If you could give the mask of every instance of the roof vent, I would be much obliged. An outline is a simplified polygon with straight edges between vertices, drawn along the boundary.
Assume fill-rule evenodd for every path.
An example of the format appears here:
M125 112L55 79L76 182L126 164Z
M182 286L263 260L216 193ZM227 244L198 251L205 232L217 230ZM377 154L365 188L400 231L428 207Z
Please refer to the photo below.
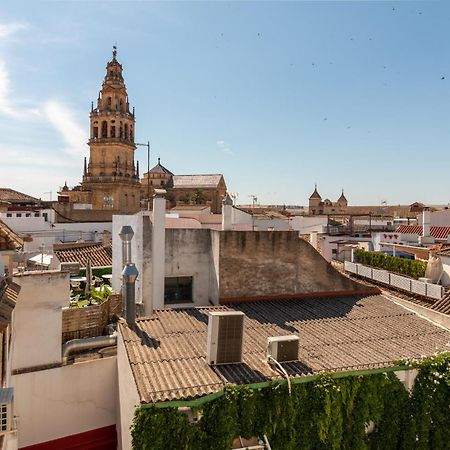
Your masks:
M286 336L268 337L267 352L267 358L271 357L278 362L298 361L299 345L299 337L295 335L288 335Z
M208 329L207 356L207 362L211 365L237 363L241 363L243 351L244 313L237 311L223 311L219 312L209 312Z

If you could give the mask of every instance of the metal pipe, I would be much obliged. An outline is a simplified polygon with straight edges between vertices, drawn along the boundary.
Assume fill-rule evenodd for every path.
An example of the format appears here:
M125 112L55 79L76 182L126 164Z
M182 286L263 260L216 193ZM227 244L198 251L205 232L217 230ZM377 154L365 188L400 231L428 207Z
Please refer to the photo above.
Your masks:
M132 325L135 323L136 315L135 288L135 282L139 273L139 272L134 263L128 263L125 267L122 273L123 278L125 285L124 293L125 317L128 325Z
M134 232L131 226L128 225L124 226L123 225L119 235L122 241L122 260L123 266L131 262L131 241L134 235Z
M117 332L116 334L105 336L100 336L82 339L74 339L66 342L62 347L62 353L63 363L66 363L69 356L77 351L91 349L114 346L117 345Z

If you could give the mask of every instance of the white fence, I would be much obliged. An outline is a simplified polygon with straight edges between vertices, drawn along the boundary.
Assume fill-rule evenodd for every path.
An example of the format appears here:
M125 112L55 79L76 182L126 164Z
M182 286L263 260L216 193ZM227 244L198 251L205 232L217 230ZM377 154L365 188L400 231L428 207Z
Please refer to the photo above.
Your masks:
M417 294L439 300L444 296L444 289L441 285L432 284L416 280L392 273L384 270L372 268L361 264L345 261L344 266L345 271L367 278L371 279L402 290L415 294Z

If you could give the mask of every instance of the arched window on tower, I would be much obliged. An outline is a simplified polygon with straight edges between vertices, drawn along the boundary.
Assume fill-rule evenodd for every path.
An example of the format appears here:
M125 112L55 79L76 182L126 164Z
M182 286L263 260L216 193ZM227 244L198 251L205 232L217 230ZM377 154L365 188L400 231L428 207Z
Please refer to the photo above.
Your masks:
M107 100L107 105L110 109L111 108L112 102L112 101L111 97L108 97Z
M124 129L124 139L126 139L127 141L128 137L128 124L125 124Z
M112 127L111 125L111 130L110 134L111 138L115 138L116 136L116 130L114 124Z
M134 138L133 135L133 127L134 126L130 125L130 139L132 142Z
M99 127L95 126L93 128L93 138L96 139L98 138L98 128Z
M119 135L120 138L124 137L123 136L123 127L122 122L120 122Z
M104 121L102 123L102 138L107 138L107 123L108 122Z
M123 111L123 102L124 101L120 100L119 107L120 107L120 111Z

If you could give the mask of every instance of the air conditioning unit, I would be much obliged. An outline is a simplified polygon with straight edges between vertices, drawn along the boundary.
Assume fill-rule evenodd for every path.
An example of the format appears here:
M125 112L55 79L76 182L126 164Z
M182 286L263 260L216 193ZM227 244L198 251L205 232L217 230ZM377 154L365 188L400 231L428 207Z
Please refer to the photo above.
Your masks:
M267 357L271 356L274 359L279 362L298 361L299 345L299 337L295 335L288 335L285 336L268 337L267 350Z
M8 388L1 388L0 391L0 435L8 432L12 430L12 408L13 400L14 388L10 387Z
M208 322L207 360L208 364L212 365L236 363L242 362L243 346L244 320L244 313L237 311L222 311L218 312L210 312Z

